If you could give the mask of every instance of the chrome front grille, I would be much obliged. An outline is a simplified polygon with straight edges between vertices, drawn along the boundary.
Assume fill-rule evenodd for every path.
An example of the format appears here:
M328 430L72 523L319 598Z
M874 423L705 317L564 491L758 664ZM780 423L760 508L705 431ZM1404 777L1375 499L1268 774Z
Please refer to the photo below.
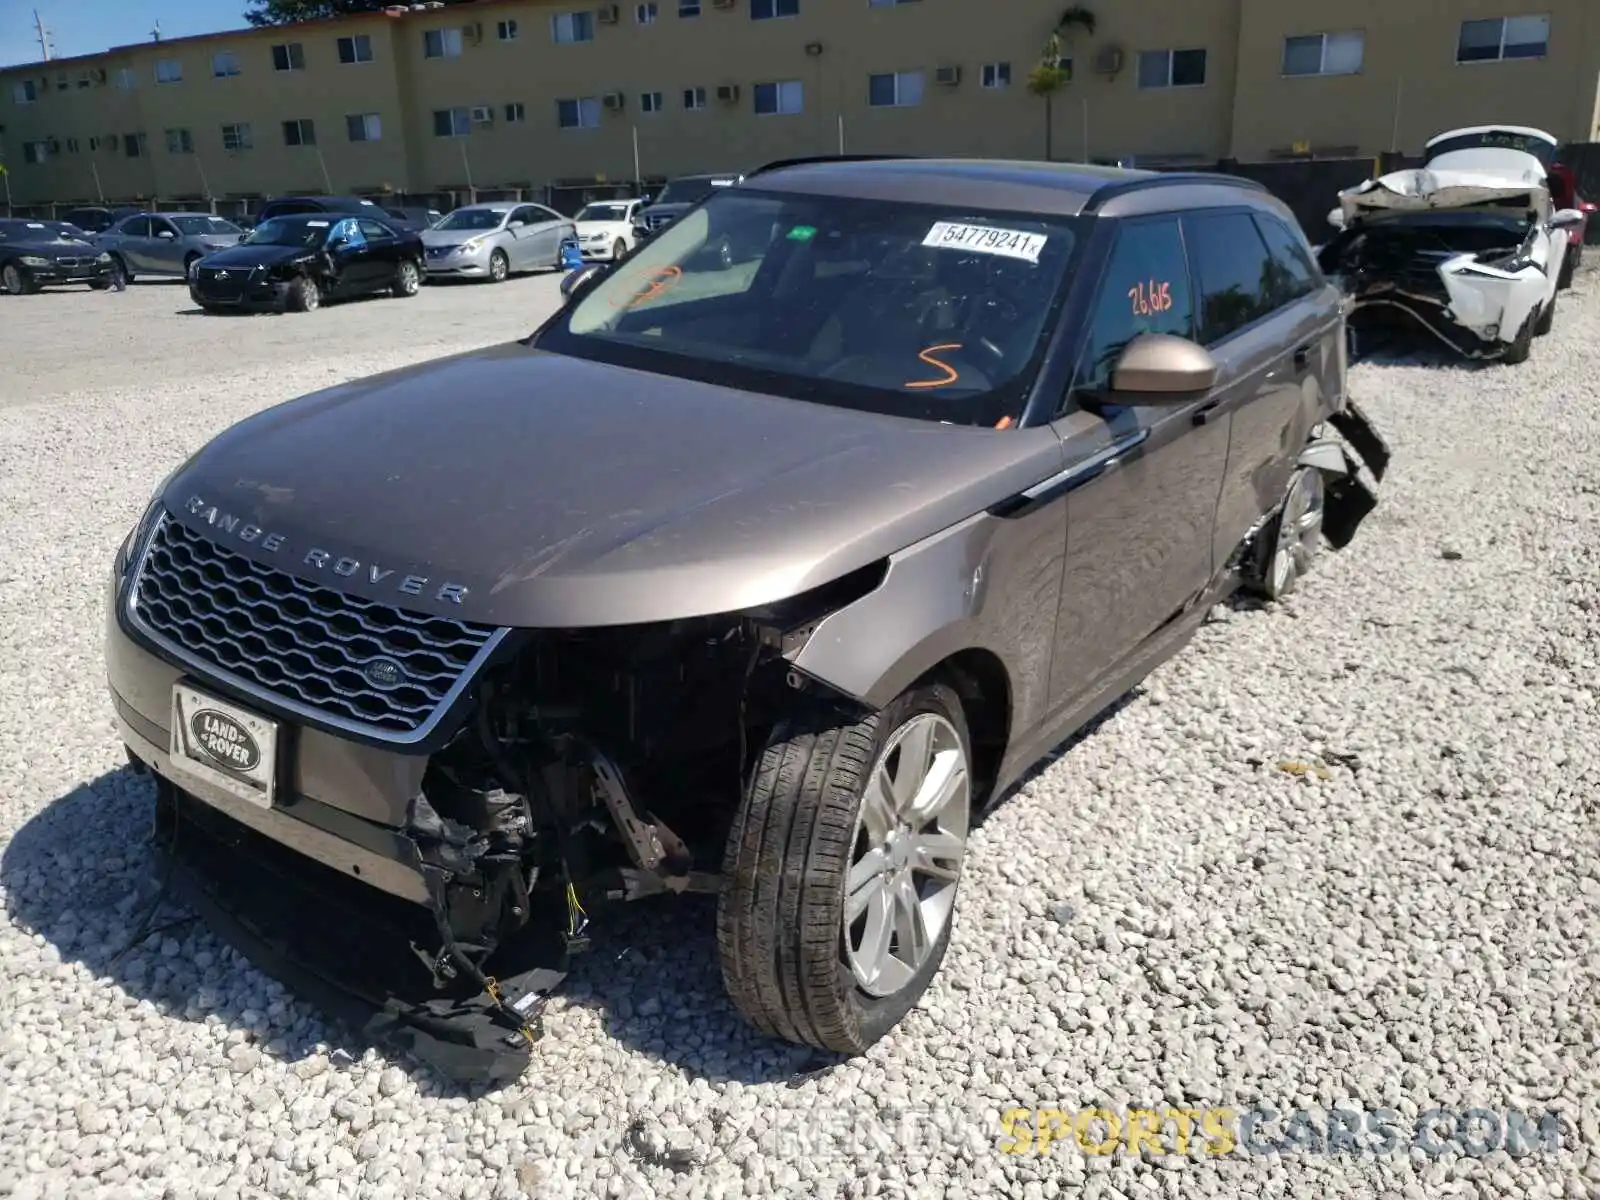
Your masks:
M70 256L61 256L55 260L57 265L62 267L75 268L86 264L89 260L80 257Z
M199 664L222 672L292 708L376 734L411 735L430 727L442 714L498 640L494 627L406 611L321 587L226 550L165 516L153 533L133 584L131 608L148 631ZM383 687L368 680L368 670L382 677Z

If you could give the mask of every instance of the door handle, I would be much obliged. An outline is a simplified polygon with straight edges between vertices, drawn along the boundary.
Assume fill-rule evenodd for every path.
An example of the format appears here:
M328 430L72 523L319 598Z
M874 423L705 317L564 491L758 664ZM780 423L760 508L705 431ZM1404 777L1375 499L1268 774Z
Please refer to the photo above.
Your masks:
M1307 343L1296 348L1293 354L1293 363L1297 372L1304 371L1309 365L1311 354L1313 348L1311 344Z
M1221 399L1217 399L1204 404L1193 413L1192 421L1195 426L1203 426L1211 423L1226 415Z

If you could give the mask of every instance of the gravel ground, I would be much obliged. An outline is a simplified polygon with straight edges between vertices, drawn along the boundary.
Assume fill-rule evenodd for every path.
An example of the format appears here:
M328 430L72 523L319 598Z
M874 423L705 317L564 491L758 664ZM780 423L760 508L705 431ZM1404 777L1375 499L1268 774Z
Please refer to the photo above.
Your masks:
M181 286L0 301L0 810L0 1193L16 1196L814 1196L1359 1197L1599 1196L1600 718L1596 687L1599 588L1600 280L1585 274L1529 365L1478 370L1409 361L1356 367L1353 387L1397 450L1383 505L1348 551L1329 556L1288 604L1221 608L1190 649L1014 796L977 832L950 957L920 1010L866 1057L811 1075L812 1060L752 1036L721 997L708 904L641 908L611 930L549 1012L549 1034L524 1082L492 1096L456 1095L420 1069L386 1061L320 1019L192 923L168 930L116 961L151 891L144 837L150 795L120 764L101 674L101 590L116 544L167 467L224 425L264 406L348 376L518 335L553 303L553 278L331 308L311 317L192 318ZM1401 1145L1390 1154L1205 1152L1087 1155L1068 1139L1045 1154L1000 1152L1006 1108L1393 1109ZM1410 1142L1417 1113L1474 1108L1558 1114L1557 1141L1526 1154L1435 1154ZM673 1166L643 1151L662 1147L699 1157Z

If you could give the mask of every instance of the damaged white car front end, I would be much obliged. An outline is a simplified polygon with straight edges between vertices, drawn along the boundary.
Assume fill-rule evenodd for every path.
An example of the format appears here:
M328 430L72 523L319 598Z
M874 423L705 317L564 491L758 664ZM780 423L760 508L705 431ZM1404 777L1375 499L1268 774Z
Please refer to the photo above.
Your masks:
M1575 210L1553 210L1546 171L1540 157L1518 150L1477 146L1432 157L1425 167L1389 173L1342 192L1330 221L1339 231L1319 252L1324 271L1341 279L1351 298L1351 310L1398 310L1466 358L1520 362L1528 357L1533 339L1549 330L1571 230L1582 224L1583 215Z

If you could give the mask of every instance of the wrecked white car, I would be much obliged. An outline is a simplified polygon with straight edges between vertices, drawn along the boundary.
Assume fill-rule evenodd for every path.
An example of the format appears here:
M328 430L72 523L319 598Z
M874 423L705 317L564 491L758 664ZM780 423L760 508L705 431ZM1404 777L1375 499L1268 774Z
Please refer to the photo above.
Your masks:
M1551 135L1533 128L1484 126L1440 133L1426 145L1424 165L1376 177L1339 194L1339 206L1328 218L1339 232L1318 252L1324 272L1340 280L1351 299L1350 314L1399 312L1467 358L1517 363L1528 359L1534 339L1552 327L1560 277L1573 233L1585 224L1582 211L1553 208L1549 170L1559 143Z

